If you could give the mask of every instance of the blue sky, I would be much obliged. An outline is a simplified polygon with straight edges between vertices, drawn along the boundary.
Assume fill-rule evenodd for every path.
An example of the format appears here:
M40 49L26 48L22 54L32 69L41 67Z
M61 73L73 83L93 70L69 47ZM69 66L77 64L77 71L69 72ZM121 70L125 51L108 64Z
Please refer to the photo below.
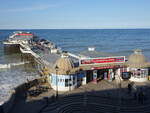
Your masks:
M150 28L150 0L0 0L0 29L54 29L86 29L93 29L114 28Z

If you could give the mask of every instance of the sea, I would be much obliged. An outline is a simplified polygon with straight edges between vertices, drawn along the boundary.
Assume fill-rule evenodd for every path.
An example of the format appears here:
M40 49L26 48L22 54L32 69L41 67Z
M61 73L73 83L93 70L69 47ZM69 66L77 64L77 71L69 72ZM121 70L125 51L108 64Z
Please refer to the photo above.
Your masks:
M119 55L128 57L136 48L141 49L143 53L147 58L150 62L150 29L35 29L37 30L29 29L25 30L16 29L12 30L0 30L0 64L20 63L21 61L21 53L18 52L14 50L10 51L12 52L7 52L4 47L2 43L3 40L7 39L10 34L15 31L28 31L33 33L41 38L44 38L54 43L63 50L68 51L75 54L78 54L82 52L87 51L88 47L95 47L96 51L103 52L107 52L114 55L118 56ZM37 76L37 73L33 66L30 63L19 66L17 65L11 68L3 69L0 68L0 103L6 100L10 90L26 81L28 77L33 77Z

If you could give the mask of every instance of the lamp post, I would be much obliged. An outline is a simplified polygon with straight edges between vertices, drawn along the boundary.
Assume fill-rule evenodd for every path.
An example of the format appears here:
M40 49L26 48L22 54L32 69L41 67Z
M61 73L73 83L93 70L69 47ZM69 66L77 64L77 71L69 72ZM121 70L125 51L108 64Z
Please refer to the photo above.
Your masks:
M70 87L71 85L72 87L71 76L69 73L70 73L70 70L69 70L65 73L67 73L67 75L69 75L69 80L68 81L69 85L68 83L69 87L69 92L71 90Z
M56 65L55 69L56 71L56 99L58 99L58 80L57 79L58 79L57 75L58 73L58 69L59 69L57 65Z

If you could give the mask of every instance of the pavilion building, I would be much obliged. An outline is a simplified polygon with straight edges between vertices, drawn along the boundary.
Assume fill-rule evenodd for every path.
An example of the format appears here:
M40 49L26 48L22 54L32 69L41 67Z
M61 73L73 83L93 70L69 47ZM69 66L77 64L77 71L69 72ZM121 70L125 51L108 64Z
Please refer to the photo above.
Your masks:
M136 49L133 54L130 55L126 64L127 64L127 71L131 73L131 78L129 79L130 81L139 82L144 82L148 81L148 77L149 73L150 64L147 60L145 56L143 55L141 50L140 49Z
M80 55L80 59L77 61L78 65L75 65L75 63L72 58L67 55L67 53L62 55L56 62L55 65L52 70L50 77L50 83L52 88L57 91L69 91L74 89L82 85L84 85L90 82L96 83L102 80L106 80L110 82L116 79L116 81L119 80L119 81L124 80L128 80L136 82L145 82L148 80L148 76L150 72L149 70L150 68L150 64L147 60L146 58L139 49L135 50L133 54L131 54L128 58L128 60L126 60L125 56L114 56L107 53L99 52L95 51L95 49L88 49L90 50L86 52L82 52Z
M63 91L69 91L75 89L79 84L83 84L81 83L79 83L78 78L79 80L79 76L84 76L84 73L78 72L79 68L77 67L75 67L75 66L71 58L70 58L66 55L62 55L56 62L55 66L53 68L53 73L52 71L50 79L51 83L50 81L51 86L54 90Z

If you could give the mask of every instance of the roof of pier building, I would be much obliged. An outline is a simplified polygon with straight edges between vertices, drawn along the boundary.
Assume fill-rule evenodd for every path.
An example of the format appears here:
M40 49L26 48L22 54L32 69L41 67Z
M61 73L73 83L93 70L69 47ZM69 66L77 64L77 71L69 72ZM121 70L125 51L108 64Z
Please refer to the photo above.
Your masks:
M84 51L80 53L80 57L91 58L104 57L108 57L115 56L109 53L104 52L100 52L96 51L94 47L89 47L88 50Z
M149 63L144 55L143 55L141 50L140 49L136 49L133 54L131 54L128 58L128 60L126 64L128 64L126 65L132 68L143 68L150 67L150 61Z
M105 58L103 59L108 58L114 57L118 56L113 54L102 52L100 52L96 51L94 47L90 47L90 48L87 49L89 50L80 53L80 55L81 59L85 59L92 58L90 59L101 58L99 59L103 58L101 59ZM120 67L124 67L125 65L126 67L125 62L121 62L117 63L113 62L115 63L102 63L92 64L80 65L80 68L84 70L100 69L111 68Z
M53 68L55 70L52 70L56 72L53 72L59 75L62 75L75 74L75 73L77 69L76 67L75 69L74 62L73 63L72 59L65 55L62 55L56 62Z

